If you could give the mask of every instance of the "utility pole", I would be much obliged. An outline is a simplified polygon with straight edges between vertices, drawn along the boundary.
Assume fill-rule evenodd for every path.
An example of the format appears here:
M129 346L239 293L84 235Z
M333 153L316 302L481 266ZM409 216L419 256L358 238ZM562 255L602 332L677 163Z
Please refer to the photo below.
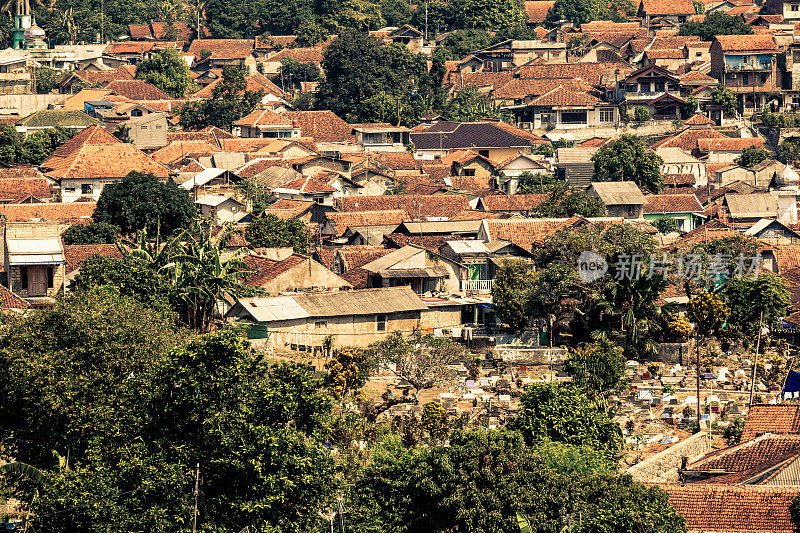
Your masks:
M763 311L761 311L760 315L759 324L759 328L757 340L756 351L755 356L752 363L753 368L751 374L751 388L749 397L748 408L748 414L752 405L754 393L754 387L756 374L756 370L759 353L760 346L760 342L762 333Z
M198 462L196 466L196 475L194 491L194 500L193 523L193 527L192 532L196 533L197 529L197 519L198 503L199 481L199 475L200 463Z

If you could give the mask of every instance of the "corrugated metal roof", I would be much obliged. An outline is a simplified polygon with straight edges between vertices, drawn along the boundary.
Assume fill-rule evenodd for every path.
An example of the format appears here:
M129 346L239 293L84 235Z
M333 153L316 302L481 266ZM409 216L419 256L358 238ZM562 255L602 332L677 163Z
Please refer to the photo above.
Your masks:
M227 169L217 168L206 168L179 186L187 191L193 188L193 187L202 186L208 183L219 176L225 173Z
M489 253L489 249L487 247L482 241L474 240L468 240L466 241L447 241L447 243L454 252L458 254L469 253Z
M725 194L725 202L733 218L753 218L757 217L762 218L776 217L778 209L777 198L767 193L757 193L755 194Z
M424 249L409 245L403 247L369 263L362 265L362 269L372 272L377 272L388 269L399 262L407 260L415 255L424 251Z
M28 239L22 239L6 238L6 244L9 255L9 263L13 265L36 264L56 264L65 263L63 246L60 238Z
M605 205L615 205L644 204L645 200L644 196L638 186L633 181L623 181L619 182L593 182L591 186Z
M242 306L243 309L259 322L264 322L277 321L306 318L311 315L290 296L278 296L280 297L262 298L254 298L240 299L238 303Z
M398 312L423 310L428 309L425 305L409 286L334 292L315 294L303 294L290 297L312 317L319 317L357 315L381 314Z
M321 293L309 293L276 297L239 299L238 303L246 313L259 322L272 322L306 318L341 316L353 316L426 310L427 306L420 299L407 285L400 287L369 289L353 291L337 291Z

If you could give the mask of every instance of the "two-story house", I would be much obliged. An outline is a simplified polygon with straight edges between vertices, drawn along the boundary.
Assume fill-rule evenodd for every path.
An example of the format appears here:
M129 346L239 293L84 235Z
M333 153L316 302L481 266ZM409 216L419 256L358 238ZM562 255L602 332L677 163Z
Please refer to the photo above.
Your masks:
M738 96L740 112L747 115L762 112L765 108L776 110L782 106L783 96L781 91L782 83L781 72L778 67L779 48L771 34L755 34L753 35L718 35L711 45L711 75L717 79Z
M639 4L637 16L641 18L644 27L650 27L652 22L658 19L676 24L682 24L687 21L690 16L694 15L696 11L692 0L672 0L668 1L660 0L642 0Z
M644 107L648 109L655 120L672 120L679 119L681 115L681 110L686 101L681 98L681 83L678 77L672 74L667 70L655 65L650 65L635 71L617 84L617 100L626 104L631 115L636 107Z

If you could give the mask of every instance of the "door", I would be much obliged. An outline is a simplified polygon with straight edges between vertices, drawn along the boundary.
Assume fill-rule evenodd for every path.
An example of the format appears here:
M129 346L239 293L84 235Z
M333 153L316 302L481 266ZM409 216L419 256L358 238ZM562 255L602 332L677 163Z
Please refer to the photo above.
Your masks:
M28 266L28 296L46 296L47 288L47 266Z

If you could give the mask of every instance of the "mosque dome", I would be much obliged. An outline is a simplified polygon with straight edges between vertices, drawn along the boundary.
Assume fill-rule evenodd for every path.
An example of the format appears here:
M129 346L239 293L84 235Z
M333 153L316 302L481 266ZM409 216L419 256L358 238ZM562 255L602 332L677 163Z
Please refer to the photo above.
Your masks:
M800 174L787 164L781 171L776 174L775 181L776 185L781 186L797 186L800 182Z

